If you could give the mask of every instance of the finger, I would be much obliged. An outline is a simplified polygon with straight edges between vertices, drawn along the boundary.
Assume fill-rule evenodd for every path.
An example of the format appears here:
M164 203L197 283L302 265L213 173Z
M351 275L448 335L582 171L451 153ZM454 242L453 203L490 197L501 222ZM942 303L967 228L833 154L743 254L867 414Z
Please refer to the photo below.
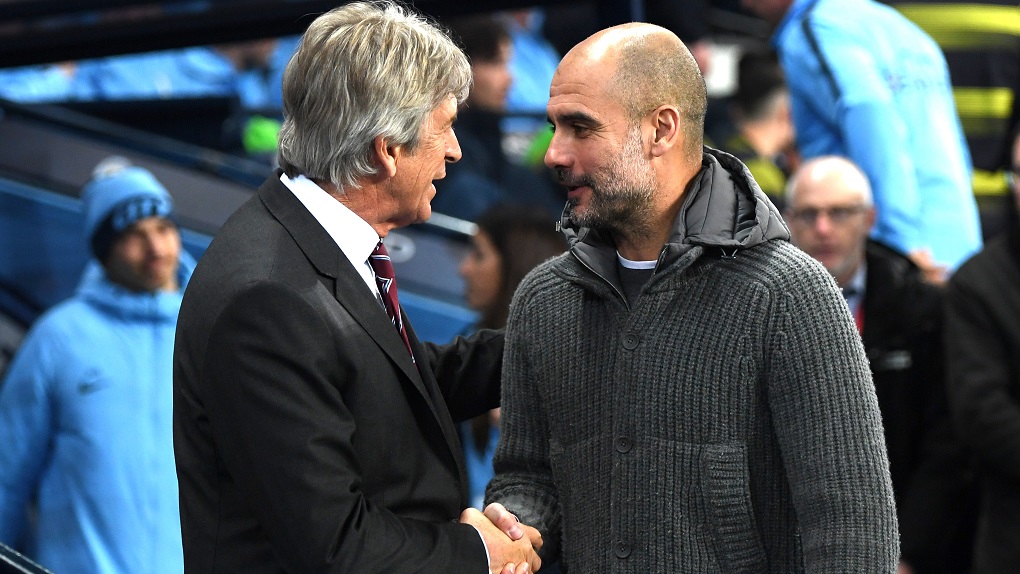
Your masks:
M485 508L485 516L498 528L513 540L518 540L524 536L525 532L522 526L514 515L508 511L500 504L496 503L492 503Z
M459 522L466 523L477 522L477 518L479 514L481 514L478 510L472 507L468 507L463 510L459 518Z
M540 549L544 543L541 533L536 528L526 525L522 525L523 528L528 539L536 551Z
M512 515L501 503L491 503L485 507L483 512L494 524L500 518L508 514Z
M530 565L526 562L522 562L515 570L514 574L528 574L531 572Z
M513 563L509 563L505 565L501 571L501 574L516 574L515 571L515 564Z

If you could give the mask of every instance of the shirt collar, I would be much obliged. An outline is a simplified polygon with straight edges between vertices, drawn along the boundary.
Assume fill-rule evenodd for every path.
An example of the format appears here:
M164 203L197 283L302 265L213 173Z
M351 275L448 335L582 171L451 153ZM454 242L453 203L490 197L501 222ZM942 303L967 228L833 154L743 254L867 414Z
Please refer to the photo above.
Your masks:
M381 239L368 223L305 176L301 175L291 178L283 172L280 177L281 181L309 211L330 236L355 267L365 263Z
M847 284L841 288L841 290L852 312L856 313L865 295L866 283L866 263L864 261Z
M866 263L862 262L858 269L847 284L846 288L854 290L858 294L864 294L866 285Z

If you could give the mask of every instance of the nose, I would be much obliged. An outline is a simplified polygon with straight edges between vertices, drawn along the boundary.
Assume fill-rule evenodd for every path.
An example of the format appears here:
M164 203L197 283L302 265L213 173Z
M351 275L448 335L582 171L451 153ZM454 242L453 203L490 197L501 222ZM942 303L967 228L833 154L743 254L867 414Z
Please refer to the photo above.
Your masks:
M162 234L154 233L150 232L145 234L145 245L148 253L155 257L161 257L166 254L169 248L169 239Z
M817 234L822 235L828 235L833 229L832 221L828 212L820 209L814 223L814 228Z
M454 130L450 129L450 135L446 143L445 158L448 163L455 163L461 159L462 155L462 151L460 147L459 142Z
M544 162L546 166L550 168L567 167L567 155L559 137L554 132L544 157Z
M503 89L504 94L511 87L514 81L514 77L513 73L507 65L506 67L502 68L501 71L500 81Z
M470 256L463 258L458 267L458 273L461 277L466 279L468 277L470 264Z

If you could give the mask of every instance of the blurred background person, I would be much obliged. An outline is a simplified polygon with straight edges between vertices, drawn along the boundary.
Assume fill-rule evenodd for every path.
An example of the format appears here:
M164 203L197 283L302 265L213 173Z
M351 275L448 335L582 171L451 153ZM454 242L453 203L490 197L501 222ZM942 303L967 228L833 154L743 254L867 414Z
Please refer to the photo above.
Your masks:
M57 573L181 573L183 565L177 482L172 439L172 357L175 328L183 291L195 263L182 249L180 236L173 218L171 196L149 171L114 158L101 164L83 190L85 235L95 259L87 266L75 296L47 312L31 329L10 366L0 394L0 542L24 549L26 555ZM31 505L33 521L25 519Z
M737 92L733 95L730 112L736 132L721 148L734 155L747 166L755 180L777 207L783 208L782 199L791 165L795 164L793 145L795 134L790 108L790 97L776 53L769 50L745 53L739 60L737 71Z
M66 101L74 99L74 82L78 65L74 62L64 62L62 63L29 66L14 68L0 69L0 98L23 103L42 103Z
M1004 233L963 265L949 281L946 297L946 343L949 405L963 442L973 450L976 459L980 494L979 515L973 574L1014 574L1020 564L1020 414L1020 219L1017 208L1020 203L1020 137L1015 137L1012 155L1012 220Z
M971 188L971 162L956 112L946 61L934 41L896 10L871 0L743 0L743 5L777 26L771 40L778 52L790 92L799 153L805 159L827 155L847 156L868 175L878 213L872 237L907 255L924 270L930 281L941 281L964 260L981 248L979 215Z
M856 165L841 157L825 156L806 161L790 180L785 215L795 244L823 264L841 288L864 341L884 426L901 537L900 574L968 573L970 549L973 540L972 479L964 452L952 430L946 404L942 345L942 289L923 280L922 271L903 254L867 238L877 216L867 177Z
M1009 187L1012 136L1020 125L1020 29L1020 11L1017 0L967 0L954 2L943 0L886 1L928 33L942 49L948 65L956 105L973 163L973 190L980 210L983 236L987 241L1009 225L1013 199Z
M512 54L509 64L514 80L507 95L506 104L507 117L502 122L508 153L514 159L522 157L536 135L546 130L545 108L554 71L560 60L560 55L543 32L546 15L545 10L540 8L530 8L502 12L498 16L509 32L512 45Z
M514 51L511 36L503 20L492 16L478 16L448 21L452 35L461 45L471 64L473 82L467 99L458 111L454 129L464 154L460 161L447 165L447 177L435 182L437 193L431 205L435 211L472 222L491 206L501 203L511 203L537 206L547 212L552 221L557 218L565 202L565 197L553 183L544 167L532 170L512 162L504 151L502 121L505 117L507 96L514 80L509 64Z
M459 271L465 282L465 298L469 306L481 315L476 328L505 328L510 301L519 283L529 271L542 262L566 251L565 237L556 230L555 223L543 210L533 207L513 205L497 205L485 212L477 221L478 229L472 238L471 250L460 265ZM486 485L493 475L492 460L498 438L499 408L462 424L461 431L467 466L472 504L481 510Z
M278 42L273 38L212 46L198 46L179 49L109 57L79 62L75 99L94 100L117 100L210 97L237 97L243 107L261 108L278 99L269 94L268 65Z

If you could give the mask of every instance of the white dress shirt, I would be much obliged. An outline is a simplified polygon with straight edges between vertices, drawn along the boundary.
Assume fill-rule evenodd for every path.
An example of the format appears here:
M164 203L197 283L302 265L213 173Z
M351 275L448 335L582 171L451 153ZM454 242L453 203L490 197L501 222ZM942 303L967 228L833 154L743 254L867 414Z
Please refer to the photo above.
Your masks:
M359 216L304 175L299 175L293 179L283 172L280 177L281 181L308 210L336 243L374 295L379 300L380 296L373 269L367 260L381 239L370 225Z

